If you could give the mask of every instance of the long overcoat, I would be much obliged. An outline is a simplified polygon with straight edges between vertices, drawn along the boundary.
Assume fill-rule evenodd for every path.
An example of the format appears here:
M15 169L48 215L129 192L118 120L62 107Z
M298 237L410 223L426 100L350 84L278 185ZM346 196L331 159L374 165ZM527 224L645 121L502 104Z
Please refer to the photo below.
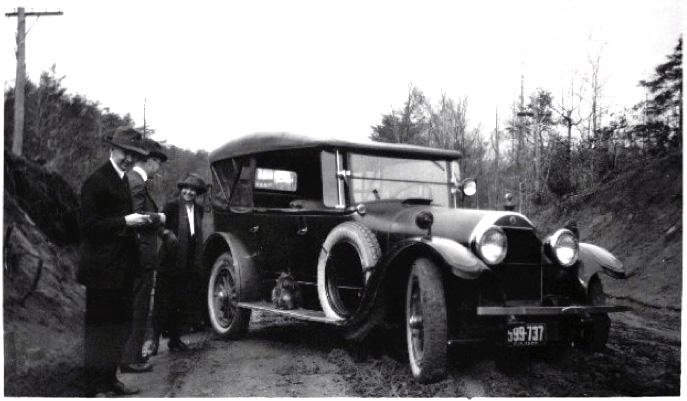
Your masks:
M120 289L129 284L131 279L138 274L139 267L133 230L127 228L124 216L132 213L132 208L128 186L119 176L109 160L88 177L82 187L81 198L80 228L82 236L78 278L79 282L90 288Z

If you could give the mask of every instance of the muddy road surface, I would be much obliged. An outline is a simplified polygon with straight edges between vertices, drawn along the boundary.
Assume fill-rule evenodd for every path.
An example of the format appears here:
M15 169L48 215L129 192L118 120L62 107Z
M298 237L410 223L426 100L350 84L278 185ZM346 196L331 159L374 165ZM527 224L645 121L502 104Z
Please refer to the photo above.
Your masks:
M185 337L193 349L186 353L170 353L162 344L160 353L151 360L155 367L152 373L122 375L122 380L140 388L142 397L231 397L246 396L315 397L343 396L366 397L422 396L460 397L509 396L678 396L680 391L680 313L646 310L640 315L633 311L613 316L610 339L606 351L590 354L575 349L553 356L548 353L514 355L510 366L496 366L497 352L488 348L452 349L448 376L443 381L429 385L413 383L406 361L398 350L404 344L381 336L359 344L341 340L330 327L289 320L271 315L255 314L247 338L237 341L224 341L208 333L199 333Z

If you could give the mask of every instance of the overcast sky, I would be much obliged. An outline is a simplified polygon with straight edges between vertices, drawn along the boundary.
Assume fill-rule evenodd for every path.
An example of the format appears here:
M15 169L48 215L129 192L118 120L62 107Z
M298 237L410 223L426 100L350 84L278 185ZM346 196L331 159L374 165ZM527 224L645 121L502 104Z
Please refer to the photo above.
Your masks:
M524 72L526 94L541 86L558 97L575 74L579 83L588 70L588 57L601 53L601 73L605 80L603 103L614 108L633 105L644 97L636 82L650 77L655 66L673 51L685 20L680 0L612 1L297 1L184 2L82 1L24 1L27 11L62 10L65 15L56 17L27 18L27 69L30 79L37 82L41 72L56 64L58 75L66 75L63 83L70 93L80 93L120 114L130 113L138 125L143 123L143 102L147 99L147 123L158 131L158 137L183 148L211 150L237 135L272 130L364 140L383 114L403 105L410 83L420 88L434 104L443 93L452 98L468 97L468 125L493 131L497 106L504 124L510 106L520 93L520 74ZM2 17L2 71L5 87L14 86L16 18ZM4 2L3 13L13 11L16 4Z

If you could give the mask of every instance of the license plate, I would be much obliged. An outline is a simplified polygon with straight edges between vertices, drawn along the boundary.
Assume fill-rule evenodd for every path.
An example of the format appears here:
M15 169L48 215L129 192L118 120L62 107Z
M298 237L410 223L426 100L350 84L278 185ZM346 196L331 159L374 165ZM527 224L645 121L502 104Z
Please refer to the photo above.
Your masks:
M542 323L524 323L522 324L514 324L507 327L506 339L508 345L515 346L533 346L545 343L546 339L546 325Z

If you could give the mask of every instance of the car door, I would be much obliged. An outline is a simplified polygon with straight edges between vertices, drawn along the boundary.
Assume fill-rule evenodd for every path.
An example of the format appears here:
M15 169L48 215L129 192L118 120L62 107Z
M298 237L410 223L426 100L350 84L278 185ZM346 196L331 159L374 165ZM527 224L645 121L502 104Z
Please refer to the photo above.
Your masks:
M294 232L296 229L296 222L295 217L280 209L275 209L261 208L258 204L252 217L252 230L254 230L259 243L259 258L261 269L265 274L266 277L275 278L282 272L291 272L294 268L292 255L293 247Z
M322 150L319 155L319 165L320 179L318 184L321 188L316 199L301 202L297 207L295 222L296 227L292 231L294 245L292 257L294 261L294 275L298 281L313 284L317 282L317 266L322 245L328 235L334 227L350 218L346 216L344 209L345 199L343 184L343 179L338 177L338 171L343 168L342 155L337 152L326 150Z

